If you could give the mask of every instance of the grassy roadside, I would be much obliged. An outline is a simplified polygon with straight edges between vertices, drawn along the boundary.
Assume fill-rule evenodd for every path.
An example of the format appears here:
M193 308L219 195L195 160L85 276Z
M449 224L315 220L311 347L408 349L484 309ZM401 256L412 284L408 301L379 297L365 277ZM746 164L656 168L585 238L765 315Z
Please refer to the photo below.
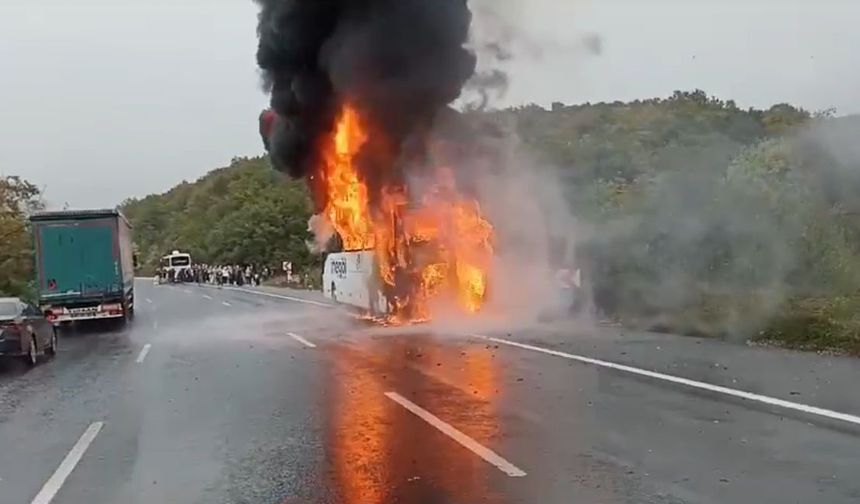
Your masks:
M702 297L696 302L671 310L663 309L659 310L633 309L629 306L609 317L615 322L627 328L673 334L750 342L806 351L827 352L860 357L860 296L822 297L807 297L791 299L776 306L769 306L767 300L754 294L745 298L718 296Z
M777 315L753 340L795 349L815 351L829 351L856 356L860 356L860 296L844 296L833 298L806 298L789 301Z

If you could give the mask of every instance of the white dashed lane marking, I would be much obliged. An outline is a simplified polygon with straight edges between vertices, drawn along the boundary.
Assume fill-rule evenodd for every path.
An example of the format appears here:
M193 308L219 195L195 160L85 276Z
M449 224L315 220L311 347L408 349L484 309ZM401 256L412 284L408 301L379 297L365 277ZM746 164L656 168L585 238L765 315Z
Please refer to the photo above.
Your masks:
M385 392L386 397L400 405L449 437L481 458L511 477L525 477L527 473L488 448L482 445L470 437L416 404L395 392Z
M53 474L44 485L40 491L31 502L31 504L47 504L51 503L65 481L75 468L90 445L94 440L104 425L103 422L95 422L90 425L60 464Z
M295 340L300 343L310 348L316 348L316 345L299 335L291 332L287 334Z
M143 346L136 360L137 363L142 363L148 354L150 350L152 345L148 343Z

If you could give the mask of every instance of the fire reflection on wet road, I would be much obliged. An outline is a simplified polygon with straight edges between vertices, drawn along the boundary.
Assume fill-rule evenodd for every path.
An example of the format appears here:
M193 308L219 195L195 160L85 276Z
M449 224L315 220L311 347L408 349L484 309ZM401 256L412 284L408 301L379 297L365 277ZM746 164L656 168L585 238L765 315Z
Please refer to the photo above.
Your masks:
M180 502L214 504L242 502L296 504L465 504L806 502L857 503L858 433L808 416L793 417L780 410L759 407L537 352L514 350L479 339L414 333L428 327L384 328L353 323L352 319L322 324L318 308L228 290L201 290L199 296L138 282L139 295L155 302L142 305L134 324L106 333L65 335L60 356L31 370L0 374L0 502L32 502L91 425L103 426L53 500L65 504ZM714 354L724 363L736 358L732 371L752 389L779 395L772 378L756 379L761 368L789 383L812 404L838 398L852 414L858 408L843 391L860 376L856 361L762 351L653 335L572 335L536 329L508 337L541 347L652 369L668 369L697 380L715 379L713 361L702 357ZM489 450L528 474L519 478L474 447ZM233 305L228 315L221 306L224 301ZM314 346L287 335L292 331Z
M493 449L500 436L493 402L499 391L496 365L489 350L448 347L430 337L413 336L407 340L400 338L373 339L351 345L337 344L326 349L333 362L326 389L326 470L339 502L370 504L397 502L423 503L472 502L503 503L503 499L494 490L492 480L503 476L493 467L386 397L384 392L395 391L457 428L482 445ZM452 384L461 384L453 390Z

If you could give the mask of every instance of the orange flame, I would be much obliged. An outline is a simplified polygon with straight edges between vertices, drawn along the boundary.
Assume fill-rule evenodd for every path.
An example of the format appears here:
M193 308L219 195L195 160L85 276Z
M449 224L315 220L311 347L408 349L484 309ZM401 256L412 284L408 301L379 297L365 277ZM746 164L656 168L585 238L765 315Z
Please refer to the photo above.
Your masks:
M324 180L327 192L327 204L324 212L341 238L344 249L349 251L366 249L372 246L371 223L368 214L368 193L366 185L360 180L353 159L367 140L367 135L360 125L358 113L352 107L345 107L337 124L333 140L333 148L324 152L325 173Z
M367 184L360 177L354 158L372 134L365 127L357 110L348 105L341 110L329 150L324 151L326 193L328 200L324 212L343 241L344 251L371 249L375 251L380 277L387 288L390 315L387 323L406 323L432 319L432 307L438 302L451 301L469 314L479 311L486 297L488 276L492 255L493 226L482 216L478 202L460 193L452 170L448 167L436 167L433 183L417 202L405 186L391 185L380 188L372 209Z

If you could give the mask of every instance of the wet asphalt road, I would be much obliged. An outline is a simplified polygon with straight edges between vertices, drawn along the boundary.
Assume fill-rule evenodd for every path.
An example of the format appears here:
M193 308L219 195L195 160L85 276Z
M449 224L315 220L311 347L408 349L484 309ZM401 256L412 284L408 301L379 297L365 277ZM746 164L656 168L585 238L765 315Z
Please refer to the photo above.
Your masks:
M818 414L805 413L473 337L366 327L335 308L242 292L207 288L155 286L143 280L137 283L137 319L125 328L105 326L63 335L59 357L30 370L11 362L0 365L0 504L31 503L45 486L56 504L128 503L406 503L411 504L486 503L857 503L860 499L860 425ZM860 416L860 367L855 360L754 348L683 338L602 330L581 330L556 324L519 331L495 331L500 338L716 384ZM64 481L50 480L87 429L99 421L100 428Z

